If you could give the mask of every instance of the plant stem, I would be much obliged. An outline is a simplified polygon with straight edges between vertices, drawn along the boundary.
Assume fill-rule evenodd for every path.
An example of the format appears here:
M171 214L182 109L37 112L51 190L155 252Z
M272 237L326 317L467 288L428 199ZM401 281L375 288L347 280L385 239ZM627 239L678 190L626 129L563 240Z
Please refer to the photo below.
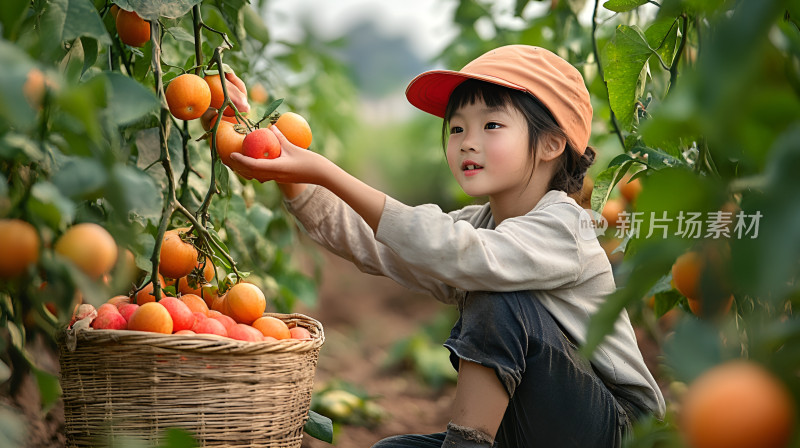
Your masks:
M688 39L688 16L684 13L681 15L683 27L683 32L676 56L674 58L671 66L669 70L670 72L670 84L667 92L667 96L672 90L677 83L678 73L678 69L680 60Z
M227 49L232 49L233 45L229 40L226 33L217 30L207 25L203 22L201 22L201 26L206 29L217 34L219 34L225 43L227 47Z
M160 64L160 25L158 20L151 21L152 60L151 64L153 71L155 88L160 107L159 137L161 154L160 159L166 175L168 186L168 191L166 197L166 203L162 212L162 216L156 237L152 257L151 255L152 271L151 280L154 287L153 292L156 302L161 300L161 287L157 274L160 260L161 246L169 221L178 204L175 193L175 185L168 145L168 141L171 122L170 115L166 103L163 85L163 76Z
M211 235L209 231L201 224L193 214L180 203L176 203L176 207L175 210L184 215L190 222L195 230L201 235L201 239L208 245L209 249L213 246L216 250L220 252L225 259L229 262L234 272L238 278L241 278L241 274L237 269L235 260L227 252L223 247L221 247Z
M193 6L192 11L194 41L195 57L195 74L201 77L202 73L203 58L202 47L202 36L201 32L202 26L202 20L200 8L200 4Z
M228 93L225 80L222 62L222 52L226 49L221 46L215 49L210 66L217 65L224 96L224 100L217 114L216 120L211 130L211 180L208 192L196 214L204 223L206 222L211 199L214 194L218 191L216 185L216 168L219 161L216 144L216 135L225 109L227 105L232 105Z
M183 129L179 128L176 122L176 129L178 129L181 135L182 147L182 156L184 164L184 168L181 175L179 184L182 198L185 193L190 191L188 183L189 174L193 173L202 179L204 177L198 171L193 168L189 152L188 144L191 138L188 128L188 121L183 121Z
M592 22L592 39L593 51L598 70L598 73L606 87L606 94L610 105L610 99L608 91L608 86L605 80L601 61L597 41L597 19L600 0L595 0ZM617 135L624 152L625 146L625 142L617 120L614 111L610 109L610 113L613 129Z

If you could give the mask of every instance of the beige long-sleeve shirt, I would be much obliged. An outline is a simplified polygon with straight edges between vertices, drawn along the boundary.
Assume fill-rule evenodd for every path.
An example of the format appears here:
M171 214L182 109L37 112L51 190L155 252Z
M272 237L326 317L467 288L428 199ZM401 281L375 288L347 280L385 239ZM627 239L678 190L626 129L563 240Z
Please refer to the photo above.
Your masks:
M332 252L352 262L363 272L389 277L412 290L429 293L445 303L456 304L466 291L506 291L535 290L541 302L577 344L584 343L590 317L599 309L608 294L616 290L610 262L593 233L581 228L581 221L586 219L585 211L563 191L549 191L530 212L495 225L489 205L473 205L447 214L433 204L410 207L388 196L376 234L346 203L324 188L312 185L286 205L314 240ZM593 355L591 361L602 378L631 400L662 418L665 412L665 401L656 382L644 363L627 312L622 311L613 329Z

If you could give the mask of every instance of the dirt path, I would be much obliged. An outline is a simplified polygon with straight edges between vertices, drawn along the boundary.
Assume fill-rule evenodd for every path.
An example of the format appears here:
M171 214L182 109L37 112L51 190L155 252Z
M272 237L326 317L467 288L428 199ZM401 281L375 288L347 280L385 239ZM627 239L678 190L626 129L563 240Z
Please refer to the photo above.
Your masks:
M322 322L327 341L322 348L314 384L320 385L332 379L339 379L356 385L370 395L376 397L375 402L388 414L381 424L371 428L343 424L335 435L334 445L339 448L368 448L383 437L405 433L427 433L443 431L449 419L451 401L454 394L454 386L449 385L437 391L421 384L412 372L389 371L383 367L389 349L395 342L411 335L446 306L428 296L411 292L388 279L361 273L350 263L325 252L323 276L320 287L318 308L297 311L309 314ZM319 448L333 446L306 436L303 448Z

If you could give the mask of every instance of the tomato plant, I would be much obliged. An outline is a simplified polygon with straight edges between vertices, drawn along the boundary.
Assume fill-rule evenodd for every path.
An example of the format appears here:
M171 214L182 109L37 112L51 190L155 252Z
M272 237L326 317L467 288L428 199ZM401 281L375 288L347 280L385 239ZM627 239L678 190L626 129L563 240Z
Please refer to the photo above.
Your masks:
M210 100L207 85L182 75L218 77L223 73L230 83L220 84L221 108L233 112L246 128L272 113L280 103L248 105L245 80L262 80L253 73L257 64L282 64L263 55L270 34L255 8L246 1L180 0L47 0L43 1L9 0L0 14L0 65L0 118L0 219L30 223L40 243L14 249L26 258L20 263L5 263L11 274L0 279L0 378L11 395L31 375L38 383L45 411L59 398L58 378L41 363L38 348L41 342L52 351L54 338L81 302L98 306L112 296L149 292L156 300L179 287L158 275L164 238L172 229L189 228L168 242L186 247L183 265L194 268L198 257L217 268L210 281L220 293L245 278L267 293L266 299L275 311L290 312L298 299L312 306L316 300L315 282L292 267L290 255L295 233L276 195L242 181L223 165L216 145L222 114L205 130L198 119ZM83 250L96 244L95 237L72 239L68 249L60 251L56 242L78 223L96 223L112 236L113 257L96 272L86 273L64 253L75 253L98 266L97 257ZM166 90L178 78L171 94L179 120L168 110ZM326 432L325 420L313 415L317 436ZM197 278L204 277L202 262L197 267ZM167 269L165 275L185 274ZM282 81L274 78L272 86L280 86Z

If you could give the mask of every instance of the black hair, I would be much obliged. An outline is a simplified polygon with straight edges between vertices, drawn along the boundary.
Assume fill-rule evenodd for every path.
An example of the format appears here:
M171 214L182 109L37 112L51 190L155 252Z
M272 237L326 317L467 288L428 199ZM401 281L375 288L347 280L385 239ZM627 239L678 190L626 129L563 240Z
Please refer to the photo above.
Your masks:
M457 86L450 96L444 118L442 132L442 143L445 150L449 136L449 122L455 111L465 105L481 100L490 108L512 107L522 114L528 125L528 138L531 158L534 159L538 138L547 134L564 138L566 142L565 150L557 160L557 167L555 173L548 186L548 190L560 190L572 195L581 190L586 172L595 160L596 152L592 147L587 147L582 154L578 153L564 131L558 124L548 109L537 99L529 93L478 80L468 79Z

